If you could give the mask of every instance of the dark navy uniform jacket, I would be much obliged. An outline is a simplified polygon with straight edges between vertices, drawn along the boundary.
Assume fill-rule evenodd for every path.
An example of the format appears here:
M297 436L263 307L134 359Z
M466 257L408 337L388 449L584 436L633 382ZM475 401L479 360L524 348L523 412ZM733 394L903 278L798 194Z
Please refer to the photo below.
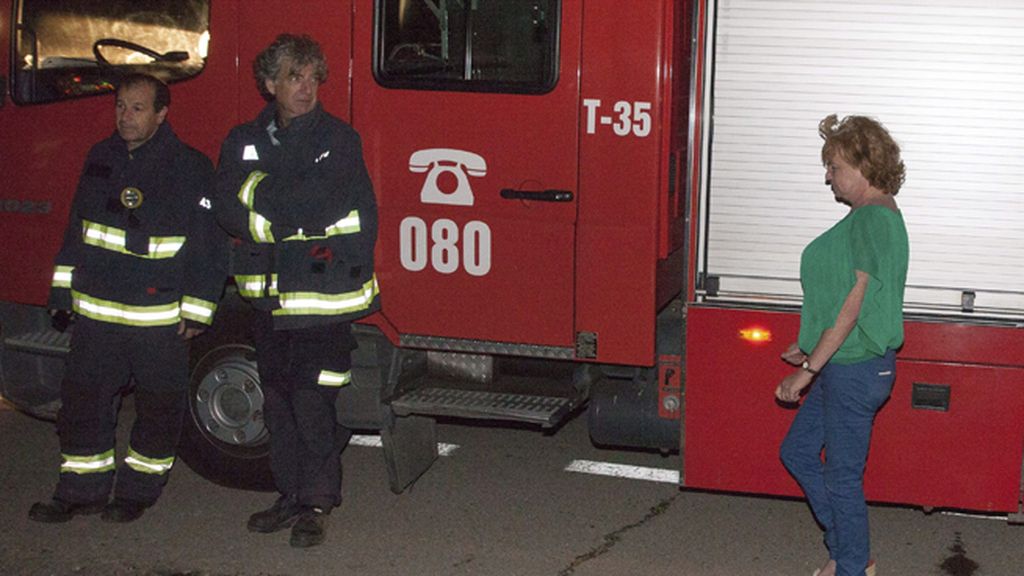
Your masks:
M57 254L49 304L52 309L72 310L84 317L113 324L144 327L174 325L182 319L207 325L211 323L225 283L229 242L227 236L217 225L213 209L213 169L208 157L180 141L165 121L150 140L129 153L126 143L116 132L90 149L75 195L61 251Z
M255 120L233 129L222 146L217 175L217 217L222 226L236 238L231 267L240 293L258 308L272 311L275 329L284 329L347 321L370 314L379 308L378 286L374 271L374 250L377 234L377 208L372 186L363 158L360 137L349 125L322 110L319 103L313 111L292 120L287 128L276 128L274 103L270 103Z

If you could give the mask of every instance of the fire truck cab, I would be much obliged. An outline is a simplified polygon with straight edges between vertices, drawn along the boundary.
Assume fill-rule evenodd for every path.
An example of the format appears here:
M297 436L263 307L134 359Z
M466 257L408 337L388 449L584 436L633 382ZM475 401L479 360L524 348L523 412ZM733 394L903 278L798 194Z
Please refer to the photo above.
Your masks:
M303 2L285 10L278 2L167 1L59 2L3 0L5 85L9 95L0 111L5 133L25 135L1 143L5 169L4 256L5 398L40 412L52 412L59 383L59 358L68 336L48 330L44 310L49 276L82 159L89 146L111 130L110 95L120 73L147 70L172 82L170 123L182 138L216 159L219 142L233 125L253 117L263 104L251 81L250 62L280 32L307 33L321 41L331 73L319 96L326 109L352 123L361 134L381 213L377 271L384 309L359 329L365 369L339 400L347 423L383 431L388 456L401 459L404 438L430 461L434 416L519 420L553 428L589 400L608 377L638 389L643 399L624 410L621 385L608 388L611 406L595 423L595 434L613 445L622 436L669 451L678 448L682 306L669 307L683 286L685 198L683 180L688 124L688 66L671 67L688 59L691 9L683 2L658 2L643 10L608 2L541 0L527 2L394 0ZM245 309L229 296L212 333L194 343L193 424L182 452L190 463L213 477L226 477L263 456L266 434L259 416L262 399L250 348L241 336ZM674 317L672 368L657 369L658 314ZM640 428L631 423L640 404L648 416Z

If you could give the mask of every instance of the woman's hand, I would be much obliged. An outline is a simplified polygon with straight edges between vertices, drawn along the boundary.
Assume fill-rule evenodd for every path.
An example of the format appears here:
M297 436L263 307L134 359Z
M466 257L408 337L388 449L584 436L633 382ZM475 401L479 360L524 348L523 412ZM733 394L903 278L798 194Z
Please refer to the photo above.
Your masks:
M799 401L801 392L810 384L813 379L813 375L803 370L798 370L785 377L776 389L775 394L776 398L781 401L787 403L796 403Z
M781 358L788 363L795 366L799 366L807 359L807 355L801 350L796 342L794 342L788 347L786 351L782 353Z

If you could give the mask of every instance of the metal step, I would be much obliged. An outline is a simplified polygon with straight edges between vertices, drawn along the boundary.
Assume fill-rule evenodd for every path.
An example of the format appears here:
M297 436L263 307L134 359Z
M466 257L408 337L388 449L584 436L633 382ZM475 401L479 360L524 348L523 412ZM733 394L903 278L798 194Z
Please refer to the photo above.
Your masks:
M19 334L4 339L3 344L8 350L51 356L64 356L69 352L71 336L70 332L59 332L55 330L42 330L42 331Z
M392 409L396 415L407 416L412 414L526 422L548 427L554 427L577 406L579 401L573 398L452 389L448 388L426 387L412 390L391 402Z

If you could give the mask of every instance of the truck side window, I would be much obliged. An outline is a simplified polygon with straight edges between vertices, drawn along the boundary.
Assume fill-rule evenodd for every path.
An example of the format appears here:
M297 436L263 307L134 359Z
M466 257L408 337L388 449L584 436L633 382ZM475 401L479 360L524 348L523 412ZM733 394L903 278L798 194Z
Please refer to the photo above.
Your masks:
M132 72L150 73L170 83L197 75L204 68L209 40L209 0L21 0L16 3L12 65L12 97L20 104L48 102L110 92L119 77Z
M386 87L522 93L542 93L552 90L557 80L558 42L561 0L377 0L374 76Z

